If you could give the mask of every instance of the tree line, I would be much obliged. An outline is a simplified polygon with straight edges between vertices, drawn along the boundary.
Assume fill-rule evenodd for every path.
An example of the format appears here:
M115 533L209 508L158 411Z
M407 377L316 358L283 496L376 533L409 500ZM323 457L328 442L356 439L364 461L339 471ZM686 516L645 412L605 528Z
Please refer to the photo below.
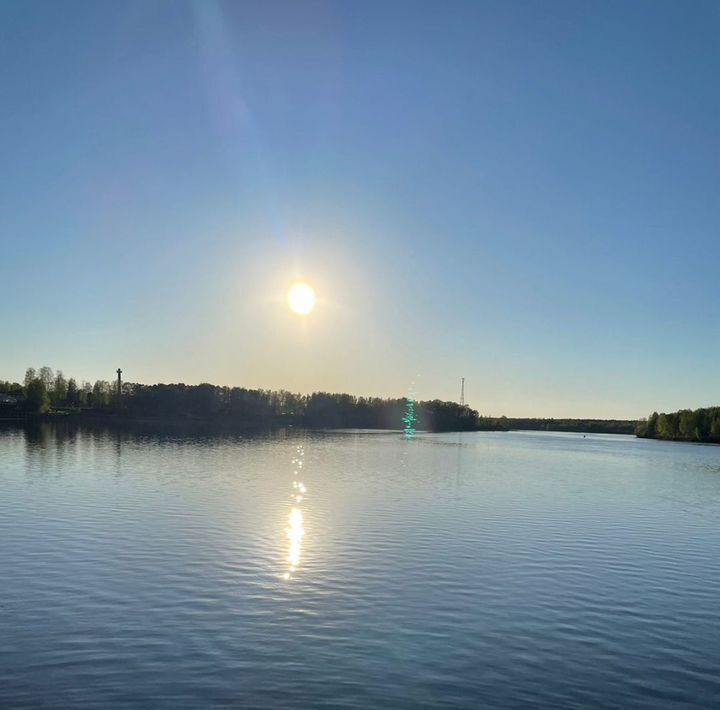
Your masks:
M74 378L66 379L61 369L56 372L46 366L38 369L28 368L23 384L0 381L0 391L17 397L17 401L3 407L28 414L62 413L92 415L113 414L133 419L204 421L235 424L281 424L323 428L401 429L407 406L406 398L359 397L348 394L317 392L307 395L280 390L268 390L220 386L204 383L197 385L123 383L119 398L114 383L98 380L94 384L84 381L79 384ZM503 424L495 418L479 416L477 411L454 402L433 400L415 403L416 429L435 431L466 431L503 429Z
M539 418L503 418L508 428L515 430L531 430L565 432L620 434L634 434L637 422L634 420L622 420L574 419Z
M0 404L0 411L27 414L61 413L95 415L113 414L133 419L218 422L229 425L282 424L322 428L400 429L407 409L407 399L400 398L358 397L352 395L321 392L305 395L284 391L220 386L204 383L199 385L122 383L121 395L118 399L115 383L99 379L93 383L64 377L63 371L44 366L38 369L28 367L23 384L0 381L0 392L16 398L15 402ZM686 412L681 427L679 415L654 415L640 422L624 420L512 418L480 416L477 411L454 402L433 400L415 403L416 429L429 431L528 430L630 434L692 440L707 440L713 429L713 421L702 415L696 422ZM699 438L685 435L697 427ZM658 417L664 418L658 432Z
M113 387L109 382L99 380L92 384L86 381L79 383L72 377L66 378L61 370L54 371L48 365L37 369L27 368L23 383L0 380L0 392L15 399L15 409L28 413L37 414L46 413L52 409L76 409L92 407L108 407L113 399ZM12 408L12 402L5 402L5 408Z
M720 443L720 407L710 407L693 410L685 409L670 413L661 413L653 412L649 417L638 422L635 433L638 437L670 440L715 443Z

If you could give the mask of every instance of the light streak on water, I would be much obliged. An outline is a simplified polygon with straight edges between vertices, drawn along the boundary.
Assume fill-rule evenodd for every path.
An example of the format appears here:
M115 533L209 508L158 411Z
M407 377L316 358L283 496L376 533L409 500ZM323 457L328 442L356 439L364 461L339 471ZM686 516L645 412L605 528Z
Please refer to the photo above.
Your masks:
M289 497L295 502L288 516L288 523L285 529L285 534L289 544L288 552L286 560L287 568L281 578L287 581L292 579L301 563L302 543L305 532L303 522L303 514L299 505L302 501L307 489L303 482L299 481L298 477L303 465L304 450L303 446L297 446L297 457L291 461L294 467L292 487L294 492Z

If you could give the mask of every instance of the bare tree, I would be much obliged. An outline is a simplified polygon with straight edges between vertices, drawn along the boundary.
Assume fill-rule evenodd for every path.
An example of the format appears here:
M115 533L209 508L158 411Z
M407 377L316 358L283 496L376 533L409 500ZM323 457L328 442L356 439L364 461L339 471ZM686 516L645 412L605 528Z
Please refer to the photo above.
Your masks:
M58 370L55 376L53 391L53 398L58 403L63 403L67 399L68 389L68 384L63 374L62 370Z
M40 368L38 376L42 382L47 392L51 392L54 382L54 376L53 371L49 366L44 366Z

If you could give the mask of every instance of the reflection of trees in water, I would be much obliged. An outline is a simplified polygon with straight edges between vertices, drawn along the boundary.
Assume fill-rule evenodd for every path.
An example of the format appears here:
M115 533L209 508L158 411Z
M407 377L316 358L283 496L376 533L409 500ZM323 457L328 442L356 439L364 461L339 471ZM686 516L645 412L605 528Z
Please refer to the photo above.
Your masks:
M27 462L26 471L31 477L44 476L60 472L61 468L55 464L64 457L66 446L66 441L62 433L58 431L57 425L45 423L31 423L24 428L25 452Z
M61 465L66 459L74 458L89 451L95 453L100 450L113 453L116 461L116 470L119 475L123 442L130 437L129 433L120 429L114 429L106 427L87 427L70 422L57 421L59 422L31 422L24 425L23 432L28 472L33 476L57 473L58 476L65 467Z
M114 439L115 467L116 477L122 475L122 449L123 443L127 438L127 434L121 431L114 431Z
M26 445L28 449L45 448L51 435L50 429L51 425L40 423L31 423L26 425L23 432L24 434Z
M73 466L60 466L61 462L67 459L72 463L87 459L103 458L108 465L104 470L114 470L116 475L123 474L123 461L128 443L158 444L181 441L205 444L214 441L233 441L255 439L284 440L290 435L287 429L260 429L244 430L242 434L217 429L212 423L196 422L172 426L159 422L146 423L116 420L109 423L90 421L65 420L59 416L56 421L29 421L6 425L2 428L15 431L21 439L29 475L36 477L58 473Z
M462 464L463 435L462 432L457 432L457 451L456 474L456 488L459 490L461 486Z

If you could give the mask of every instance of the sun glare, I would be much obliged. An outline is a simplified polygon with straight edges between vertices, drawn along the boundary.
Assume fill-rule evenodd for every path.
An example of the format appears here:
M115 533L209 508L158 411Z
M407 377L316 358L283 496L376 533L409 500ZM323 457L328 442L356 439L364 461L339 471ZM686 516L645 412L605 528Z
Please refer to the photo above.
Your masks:
M297 314L302 315L308 315L315 308L315 293L312 287L303 282L296 282L290 289L287 296L287 301L291 310Z

